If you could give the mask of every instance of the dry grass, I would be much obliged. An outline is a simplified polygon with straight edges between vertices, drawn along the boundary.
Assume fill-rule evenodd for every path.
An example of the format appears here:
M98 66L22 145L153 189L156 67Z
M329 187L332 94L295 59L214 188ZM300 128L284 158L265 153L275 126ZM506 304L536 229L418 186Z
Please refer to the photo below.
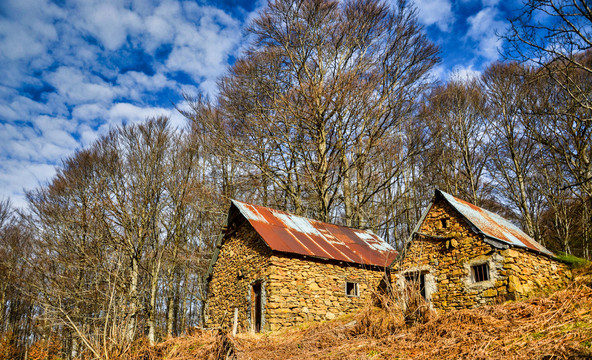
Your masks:
M592 290L589 286L590 272L583 271L570 288L543 297L468 310L453 311L436 316L424 311L415 324L409 325L409 316L395 309L392 303L382 303L382 307L370 307L353 316L278 333L257 335L240 335L234 338L218 332L200 331L188 337L169 340L155 347L136 354L133 358L146 360L159 359L183 360L188 359L329 359L592 359Z
M443 359L592 359L592 290L584 285L561 291L547 297L534 298L523 302L508 303L468 310L452 311L419 324L407 326L392 318L392 314L378 309L366 310L356 317L357 323L353 326L336 322L317 325L305 330L290 331L280 335L240 337L232 340L240 359Z
M153 347L150 347L147 342L136 344L133 348L133 354L126 357L126 359L135 360L159 360L163 359L172 360L185 360L189 359L212 360L224 359L232 357L232 346L225 334L219 331L199 330L194 330L190 335L182 337L168 339L168 340Z

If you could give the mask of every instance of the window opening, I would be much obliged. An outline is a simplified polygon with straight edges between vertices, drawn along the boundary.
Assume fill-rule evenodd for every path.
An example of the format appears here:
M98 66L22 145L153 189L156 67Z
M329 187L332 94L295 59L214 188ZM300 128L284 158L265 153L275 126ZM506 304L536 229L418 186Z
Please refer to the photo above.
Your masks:
M446 229L448 226L448 220L446 219L440 219L442 227L442 228Z
M426 298L425 287L425 274L418 272L410 272L406 274L405 275L405 280L409 289L412 289L418 291L424 299Z
M262 303L261 298L262 286L261 282L257 282L251 285L251 312L252 328L253 332L258 333L261 331L262 317Z
M358 283L354 282L346 282L346 287L345 291L347 296L355 297L359 296L359 290Z
M473 282L478 282L487 281L490 279L489 272L489 267L487 263L482 264L471 266L473 278Z

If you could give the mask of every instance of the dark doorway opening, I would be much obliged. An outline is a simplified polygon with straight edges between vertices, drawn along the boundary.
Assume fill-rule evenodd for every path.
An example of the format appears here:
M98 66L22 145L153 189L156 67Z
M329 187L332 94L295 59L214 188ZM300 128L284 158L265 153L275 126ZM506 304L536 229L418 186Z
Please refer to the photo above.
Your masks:
M252 328L253 332L258 333L261 331L262 319L262 282L257 282L252 284L251 291L251 312Z
M423 298L426 299L425 284L425 274L418 272L411 272L406 274L405 275L405 280L408 287L409 288L420 293Z

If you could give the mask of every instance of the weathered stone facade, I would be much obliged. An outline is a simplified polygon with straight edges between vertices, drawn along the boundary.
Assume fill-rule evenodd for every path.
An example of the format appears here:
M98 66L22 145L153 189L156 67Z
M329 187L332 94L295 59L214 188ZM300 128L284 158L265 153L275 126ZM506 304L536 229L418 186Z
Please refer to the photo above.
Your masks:
M258 235L247 222L238 228L236 232L226 238L221 248L208 285L208 300L206 306L206 327L222 327L228 329L233 324L234 309L238 307L238 323L240 329L251 329L250 317L251 311L250 286L257 281L262 281L262 287L265 289L269 273L269 267L272 251L260 240Z
M434 202L414 238L408 245L403 258L393 269L397 272L393 279L399 288L404 288L406 282L405 277L412 273L422 274L425 284L425 296L431 307L442 310L469 308L510 299L522 298L536 292L563 285L569 275L569 268L549 257L520 248L499 249L485 242L482 235L475 231L462 215L446 202L442 200ZM487 281L476 281L473 267L484 264L488 272Z
M261 331L268 331L301 324L306 322L328 320L358 310L367 303L385 274L384 269L342 262L305 257L271 251L249 223L246 222L239 226L236 232L226 238L223 242L208 285L208 294L206 327L214 327L231 328L233 324L234 309L238 307L238 332L254 331L253 293L252 288L253 284L261 284ZM346 295L346 282L357 286L357 295L352 296Z
M370 301L381 280L385 275L384 270L376 267L368 268L358 264L338 263L294 256L286 256L276 255L271 258L270 274L267 289L267 319L269 330L276 330L282 327L300 324L304 322L328 320L360 309ZM346 295L346 282L357 284L358 295L353 296Z

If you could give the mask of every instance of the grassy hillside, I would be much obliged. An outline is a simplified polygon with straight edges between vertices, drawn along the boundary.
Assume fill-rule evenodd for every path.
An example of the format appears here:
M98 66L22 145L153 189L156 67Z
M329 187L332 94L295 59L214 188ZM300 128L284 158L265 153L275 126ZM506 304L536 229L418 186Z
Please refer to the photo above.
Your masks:
M355 359L592 359L592 277L589 269L581 272L576 282L565 290L519 302L511 302L469 310L454 311L436 316L423 316L422 320L410 325L405 324L402 315L376 308L369 308L354 316L279 333L258 335L240 335L234 338L215 331L198 331L187 337L171 339L153 348L142 347L135 353L135 358L144 360L159 359L179 360L192 359Z

